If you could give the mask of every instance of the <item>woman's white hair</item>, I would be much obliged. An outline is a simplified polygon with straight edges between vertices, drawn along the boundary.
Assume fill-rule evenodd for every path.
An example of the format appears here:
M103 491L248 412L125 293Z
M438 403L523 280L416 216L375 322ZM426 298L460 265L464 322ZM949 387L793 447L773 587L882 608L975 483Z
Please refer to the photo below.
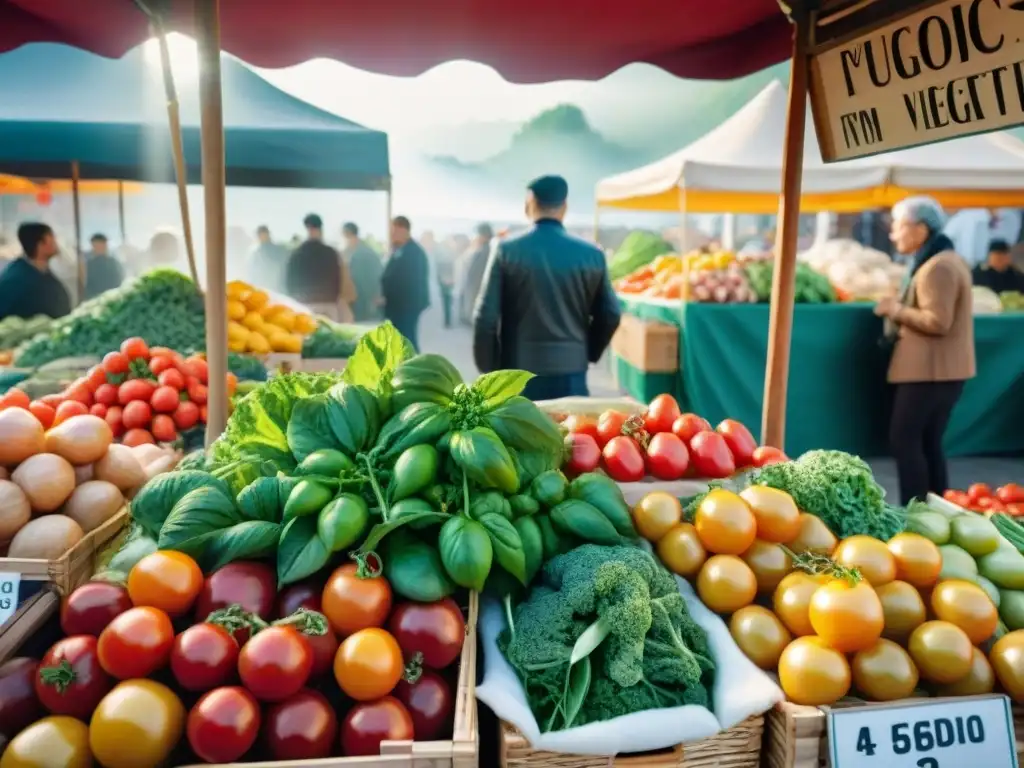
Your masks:
M893 220L905 218L914 223L924 224L932 234L941 232L946 222L947 217L941 205L934 199L928 196L913 196L905 199L896 204L892 210Z

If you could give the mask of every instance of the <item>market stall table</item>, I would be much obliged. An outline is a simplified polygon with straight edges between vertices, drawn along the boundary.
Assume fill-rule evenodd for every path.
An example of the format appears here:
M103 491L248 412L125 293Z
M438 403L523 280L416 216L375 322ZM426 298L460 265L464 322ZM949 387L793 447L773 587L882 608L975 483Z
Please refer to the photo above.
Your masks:
M792 456L816 448L840 449L866 457L887 454L887 431L891 389L885 382L888 355L881 343L883 326L868 303L827 305L796 305L792 344L797 360L790 375L786 448ZM679 371L671 374L647 374L616 357L616 368L620 388L643 402L664 391L676 395L683 408L700 414L713 423L730 417L747 424L756 424L761 411L769 311L768 304L715 305L619 298L626 313L680 327ZM956 456L1024 453L1024 437L1016 427L1024 418L1024 314L975 316L975 335L978 376L967 384L946 431L946 450Z

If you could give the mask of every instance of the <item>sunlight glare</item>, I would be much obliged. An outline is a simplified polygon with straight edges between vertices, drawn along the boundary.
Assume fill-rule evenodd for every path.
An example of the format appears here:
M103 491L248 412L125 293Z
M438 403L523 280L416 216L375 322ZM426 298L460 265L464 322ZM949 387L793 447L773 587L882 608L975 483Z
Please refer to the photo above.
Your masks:
M195 82L198 78L198 67L197 48L193 39L175 32L170 32L167 36L167 44L173 73L176 78ZM144 57L148 65L159 72L161 66L159 42L155 37L144 43Z

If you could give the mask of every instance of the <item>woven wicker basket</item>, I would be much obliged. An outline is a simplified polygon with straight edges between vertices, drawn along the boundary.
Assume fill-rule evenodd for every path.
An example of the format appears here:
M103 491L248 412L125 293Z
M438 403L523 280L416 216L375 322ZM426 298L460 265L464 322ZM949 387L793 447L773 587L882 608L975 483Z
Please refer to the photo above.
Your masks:
M713 737L660 751L633 755L621 755L613 757L588 756L556 753L534 750L524 736L509 724L500 721L500 764L503 768L758 768L760 763L764 717L759 716L749 718L736 726Z

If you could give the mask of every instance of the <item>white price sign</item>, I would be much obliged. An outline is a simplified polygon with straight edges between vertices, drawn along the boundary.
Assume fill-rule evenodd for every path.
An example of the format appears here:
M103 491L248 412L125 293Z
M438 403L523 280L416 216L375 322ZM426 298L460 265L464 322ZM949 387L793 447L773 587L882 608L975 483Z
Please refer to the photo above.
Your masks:
M20 573L0 572L0 627L17 611L20 582Z
M1009 698L1003 696L983 696L958 699L923 700L889 705L835 709L828 712L829 748L832 768L1008 768L1018 768L1016 745Z

